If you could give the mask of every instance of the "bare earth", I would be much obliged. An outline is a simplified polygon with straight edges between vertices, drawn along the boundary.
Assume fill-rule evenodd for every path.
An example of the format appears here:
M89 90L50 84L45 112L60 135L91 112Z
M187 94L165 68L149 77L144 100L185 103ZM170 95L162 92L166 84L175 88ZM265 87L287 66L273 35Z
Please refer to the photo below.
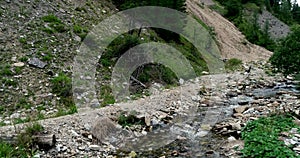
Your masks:
M187 0L187 5L188 11L195 15L200 19L207 25L213 28L216 34L216 39L217 39L220 51L223 58L237 58L247 62L252 61L263 59L265 60L269 58L273 53L262 47L252 44L245 39L245 37L232 23L216 12L204 6L202 9L197 2L193 0Z

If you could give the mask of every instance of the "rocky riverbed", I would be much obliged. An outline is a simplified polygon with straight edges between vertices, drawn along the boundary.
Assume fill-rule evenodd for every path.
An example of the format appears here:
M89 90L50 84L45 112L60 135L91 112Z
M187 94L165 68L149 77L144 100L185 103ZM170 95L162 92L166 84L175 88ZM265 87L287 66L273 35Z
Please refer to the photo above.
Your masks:
M169 89L165 89L161 86L157 86L151 89L152 95L123 103L119 103L106 107L98 109L79 109L79 113L40 121L45 128L45 133L53 133L56 137L56 143L54 147L46 149L39 149L38 154L34 157L239 157L239 151L235 149L242 149L244 144L240 137L241 129L245 126L247 122L275 112L291 112L299 116L299 92L293 87L296 83L292 77L284 77L278 74L273 76L265 75L264 62L244 64L245 69L251 64L254 68L249 74L245 74L243 70L238 72L225 74L207 75L190 81L186 81L182 86ZM292 128L289 135L293 135L293 137L286 137L282 139L287 145L293 144L295 152L299 152L300 142L299 133L295 133ZM1 127L0 132L1 136L12 137L25 126L23 125ZM130 115L133 119L131 127L120 123L120 114L128 118Z

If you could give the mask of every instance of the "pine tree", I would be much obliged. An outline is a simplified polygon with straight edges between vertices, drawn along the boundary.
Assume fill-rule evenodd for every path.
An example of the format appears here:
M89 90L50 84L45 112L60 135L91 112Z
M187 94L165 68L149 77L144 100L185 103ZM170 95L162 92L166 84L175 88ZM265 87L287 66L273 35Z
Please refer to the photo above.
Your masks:
M295 0L293 4L292 10L292 14L294 21L296 21L299 25L300 23L300 9L299 5L298 5L296 0Z

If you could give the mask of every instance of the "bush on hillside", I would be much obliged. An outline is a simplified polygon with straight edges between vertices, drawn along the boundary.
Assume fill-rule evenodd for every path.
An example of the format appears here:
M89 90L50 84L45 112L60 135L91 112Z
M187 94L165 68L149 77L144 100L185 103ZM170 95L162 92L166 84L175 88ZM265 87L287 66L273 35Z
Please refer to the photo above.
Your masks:
M287 74L300 73L300 26L297 26L292 29L292 33L291 33L284 39L280 42L272 57L270 59L271 64L280 72L281 72L287 75Z

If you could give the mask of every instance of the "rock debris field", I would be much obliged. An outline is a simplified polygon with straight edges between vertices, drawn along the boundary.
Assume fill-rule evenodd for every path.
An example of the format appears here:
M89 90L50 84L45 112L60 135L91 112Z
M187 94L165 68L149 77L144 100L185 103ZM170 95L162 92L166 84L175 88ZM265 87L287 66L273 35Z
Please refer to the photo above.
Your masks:
M235 148L243 148L243 142L240 138L241 129L245 126L247 122L280 110L293 112L299 115L299 93L294 87L295 82L292 77L284 77L280 75L270 76L265 74L265 62L252 62L253 69L249 74L245 74L243 70L238 72L224 74L206 75L190 81L186 81L182 86L169 89L165 89L157 83L151 89L152 95L143 97L137 100L133 100L97 109L79 109L79 113L39 121L45 129L44 133L50 133L55 135L56 142L54 146L50 148L40 148L35 157L162 157L239 157L239 152ZM25 127L25 123L13 126L5 126L0 128L1 137L13 137ZM292 128L291 133L293 137L287 137L283 139L286 145L294 145L294 151L299 153L300 145L300 140L299 133L294 133ZM133 116L135 120L140 123L129 126L122 126L117 122L118 118L121 114L125 116ZM245 68L251 64L244 64Z

